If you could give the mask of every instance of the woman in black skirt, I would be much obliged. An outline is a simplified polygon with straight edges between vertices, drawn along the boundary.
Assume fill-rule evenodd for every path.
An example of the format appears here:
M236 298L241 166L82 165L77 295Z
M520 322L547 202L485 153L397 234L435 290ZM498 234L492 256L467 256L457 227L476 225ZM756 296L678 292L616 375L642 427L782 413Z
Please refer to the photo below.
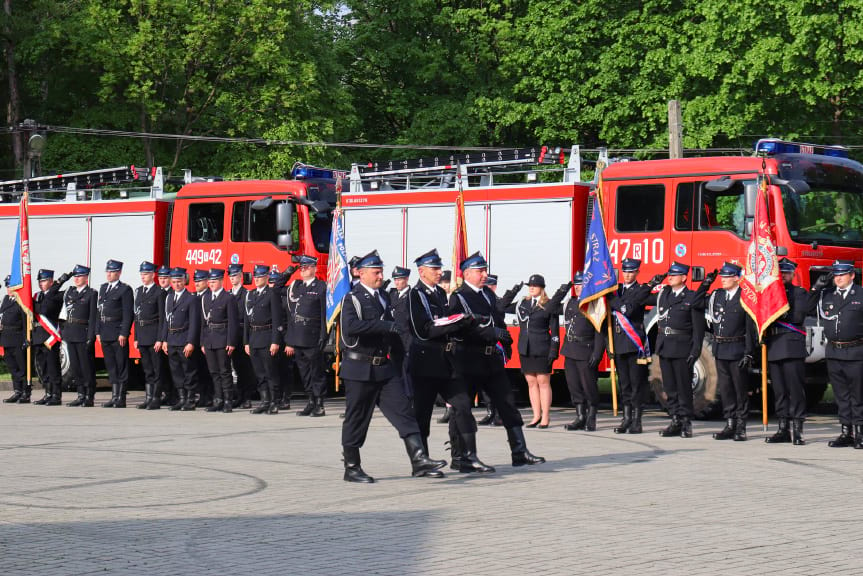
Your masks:
M552 392L550 382L551 366L559 354L559 306L569 287L568 283L564 291L559 290L551 300L547 295L543 276L536 274L531 276L528 282L529 294L518 305L515 310L520 329L518 344L518 349L522 371L527 381L530 401L533 414L532 420L526 427L548 428L549 423L549 413L552 397Z

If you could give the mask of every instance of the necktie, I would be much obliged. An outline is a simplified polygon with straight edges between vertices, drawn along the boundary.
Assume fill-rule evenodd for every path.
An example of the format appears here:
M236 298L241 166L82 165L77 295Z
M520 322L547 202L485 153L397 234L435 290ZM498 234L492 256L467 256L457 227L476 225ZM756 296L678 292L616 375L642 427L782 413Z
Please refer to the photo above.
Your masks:
M839 289L840 294L844 300L847 294L848 290L847 288L843 289Z

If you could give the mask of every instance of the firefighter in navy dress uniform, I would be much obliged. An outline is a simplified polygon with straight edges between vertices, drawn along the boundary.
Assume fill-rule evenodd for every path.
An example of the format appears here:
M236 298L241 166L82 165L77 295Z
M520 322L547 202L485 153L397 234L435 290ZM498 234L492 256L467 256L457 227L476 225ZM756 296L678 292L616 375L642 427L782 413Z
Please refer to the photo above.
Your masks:
M300 277L292 282L286 290L286 313L285 348L286 355L293 358L308 399L307 404L297 415L319 417L325 415L324 401L326 394L326 385L323 350L327 340L326 313L326 283L316 278L317 257L302 255L298 259Z
M529 295L521 300L518 306L511 306L506 310L515 313L520 327L518 342L518 349L522 372L527 380L530 402L533 413L533 420L525 427L530 428L547 428L549 424L550 410L552 395L550 377L552 364L559 355L559 311L560 305L571 285L567 282L550 300L546 294L544 277L535 273L528 280Z
M393 314L401 341L401 346L395 358L402 360L401 373L405 394L410 398L415 397L411 378L408 368L409 364L409 353L411 348L412 338L410 323L408 301L411 287L409 283L410 270L399 266L395 266L392 273L393 288L389 289L389 297L393 310Z
M168 355L172 380L178 398L170 410L195 411L195 392L197 384L197 363L194 357L194 353L199 344L200 332L200 308L196 297L186 289L187 273L185 268L176 267L171 270L172 293L167 296L164 305L164 320L161 324L161 333L162 351Z
M103 403L102 408L125 408L129 369L129 337L133 320L134 298L131 287L120 281L123 263L115 260L108 260L106 267L107 282L99 288L98 306L99 310L97 336L101 344L109 379L112 385L112 397L109 402Z
M450 296L450 314L464 313L475 316L476 322L459 334L455 349L455 377L461 379L471 398L480 387L484 387L494 403L506 428L513 466L531 465L545 462L544 458L533 455L528 451L524 435L522 417L515 405L514 396L504 366L504 358L497 342L512 345L512 339L506 328L503 313L497 309L497 298L494 292L485 286L488 264L480 253L476 252L459 264L465 282ZM471 443L452 447L454 465L461 460L462 454L476 453L475 440Z
M804 322L810 307L807 291L793 284L797 264L784 257L779 263L789 308L787 312L771 324L765 332L764 339L767 347L768 373L773 387L775 399L775 411L778 422L778 432L764 440L769 443L786 443L791 442L795 445L804 445L803 424L806 412L805 383L805 359L807 355Z
M256 387L256 381L251 362L243 346L238 346L231 355L231 362L236 378L236 383L234 387L234 396L233 407L251 408L251 400ZM238 324L241 335L244 313L244 304L247 291L243 284L243 264L231 264L228 268L228 274L231 284L230 291L236 301L238 313Z
M279 357L282 345L283 308L277 291L268 286L269 267L262 265L255 265L253 272L255 289L247 291L244 303L243 338L246 353L250 357L257 380L261 403L250 412L254 414L270 413L274 414L278 413L277 393L279 389Z
M210 373L206 358L200 348L196 347L193 356L196 363L197 384L195 402L196 406L204 408L212 406L214 397L214 383ZM194 295L197 300L197 305L199 312L198 317L200 322L201 317L200 312L203 295L209 291L208 283L209 279L209 270L195 270L193 274L194 288L195 288Z
M579 300L583 285L583 275L580 270L574 275L575 295L568 302L564 310L565 333L561 353L565 357L564 364L565 374L573 405L576 411L576 417L574 421L564 426L566 430L577 430L596 431L597 406L599 401L598 380L598 366L605 351L605 341L602 335L580 309Z
M157 354L159 365L159 373L160 404L173 405L176 401L176 392L173 385L171 376L169 360L167 354ZM167 297L173 293L171 285L171 268L166 265L161 265L157 272L157 278L161 303L159 325L157 334L161 339L162 329L162 325L165 321L164 306ZM159 347L158 351L161 351L162 342L158 341Z
M222 287L226 270L213 268L208 273L208 290L201 295L201 350L205 357L210 375L214 384L214 396L213 405L207 408L207 412L218 412L231 413L233 408L233 384L231 371L230 358L236 348L239 332L237 306L233 296Z
M844 447L853 446L858 449L863 449L863 290L853 283L855 276L853 261L839 260L832 265L833 286L827 287L829 282L826 276L821 276L813 288L813 300L817 297L817 312L824 329L827 340L826 355L829 379L833 388L837 406L841 432L837 438L829 442L829 447Z
M72 272L74 286L67 289L64 296L64 306L66 310L66 319L62 329L62 337L66 344L70 369L77 387L77 398L66 406L93 406L96 387L95 374L95 353L94 348L97 324L97 292L88 286L90 268L78 264Z
M39 405L46 405L53 406L62 404L62 388L60 358L60 347L58 343L49 348L45 343L52 337L34 317L30 344L33 348L35 364L39 378L45 390L43 398L32 403ZM63 304L63 295L60 291L63 284L70 278L71 274L64 274L54 283L54 270L42 269L37 272L37 277L40 290L33 295L33 301L34 313L39 315L56 328L59 324L59 317Z
M414 412L425 447L427 451L431 420L436 397L439 393L450 407L451 431L455 432L450 441L452 445L475 445L476 423L471 411L471 400L463 380L453 378L452 342L450 335L454 334L473 322L473 317L465 316L457 322L443 325L436 324L437 320L446 319L448 315L446 292L439 286L442 264L441 258L435 248L415 259L420 279L409 291L405 299L407 311L410 351L408 357L408 368L414 392ZM462 458L460 472L487 472L493 470L477 460L475 451Z
M144 260L139 266L139 273L142 284L134 291L134 323L135 345L140 354L145 387L145 400L136 408L156 410L161 407L161 363L160 320L164 314L165 293L154 281L156 270L155 264Z
M614 428L614 433L642 433L642 408L647 392L648 377L647 368L651 355L644 325L645 306L650 299L652 289L663 281L665 274L657 275L646 284L640 284L637 280L641 263L639 259L627 258L621 262L622 282L615 293L609 295L609 305L613 319L613 355L615 366L620 384L620 395L623 406L623 415L619 426Z
M658 326L656 349L659 358L668 410L673 421L659 434L664 437L673 436L692 438L693 397L692 392L692 377L694 364L701 352L705 330L704 306L703 302L704 292L715 277L712 272L705 280L704 290L692 291L685 286L689 266L674 261L668 271L668 285L661 288L657 298Z
M361 257L357 264L360 280L343 299L340 316L342 356L339 374L345 384L346 406L345 417L342 428L342 442L345 472L344 481L370 483L375 480L366 474L361 467L360 450L364 443L375 406L379 406L384 415L397 430L404 443L411 462L413 476L442 477L440 470L446 463L429 459L423 444L418 426L394 363L389 360L394 341L398 339L397 329L392 316L392 309L385 293L379 290L383 283L383 264L377 250Z
M12 379L13 387L13 394L2 401L6 403L29 403L31 399L31 391L30 386L26 379L26 353L24 345L26 335L25 328L25 316L19 304L8 292L11 279L8 275L4 282L7 292L0 304L0 345L3 349L4 358Z
M708 295L706 309L709 328L713 334L713 345L712 350L715 361L718 385L726 424L721 431L713 435L714 439L721 440L733 439L737 441L745 441L749 402L748 375L747 369L751 365L755 348L754 325L746 312L741 305L739 283L742 268L736 264L725 262L719 271L721 287Z

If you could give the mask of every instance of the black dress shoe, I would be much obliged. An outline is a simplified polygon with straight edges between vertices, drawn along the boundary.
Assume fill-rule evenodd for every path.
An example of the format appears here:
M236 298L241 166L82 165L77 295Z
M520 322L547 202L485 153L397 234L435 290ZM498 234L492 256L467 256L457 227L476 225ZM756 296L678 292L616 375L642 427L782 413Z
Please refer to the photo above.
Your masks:
M549 424L540 424L535 427L538 429L545 429L549 428Z
M223 407L223 413L232 413L233 411L233 407L231 403L226 402Z
M851 447L855 445L855 440L852 431L852 427L849 425L841 425L841 434L835 439L828 442L828 446L836 448L843 447Z
M12 395L7 398L3 400L3 403L18 403L18 402L22 396L23 398L23 392L19 391L14 391Z
M106 408L114 408L116 403L118 399L115 397L111 397L113 398L109 401L102 404L101 407Z
M79 395L76 399L66 404L69 407L76 407L81 406L83 405L85 401L85 397L83 395Z
M314 398L310 396L304 408L296 412L296 416L308 416L314 411L315 407L315 402Z
M251 414L261 414L269 412L269 402L262 401L258 406L251 410Z
M541 420L537 420L529 423L524 426L526 428L536 428Z
M441 417L437 419L437 423L444 424L448 424L451 417L451 415L452 409L448 406L447 406L444 413Z
M57 396L51 396L45 404L47 406L58 406L62 405L61 397Z
M208 412L221 412L224 406L226 404L220 401L218 402L214 402L211 406L207 407L205 411Z
M25 395L18 399L17 403L20 404L28 404L32 401L30 395Z
M314 408L310 416L313 417L322 417L326 415L323 398L319 396L316 400Z
M33 402L34 405L46 405L50 399L49 395L45 395L40 399L38 400Z
M252 408L252 404L251 400L246 400L242 403L241 407L244 409L250 409Z

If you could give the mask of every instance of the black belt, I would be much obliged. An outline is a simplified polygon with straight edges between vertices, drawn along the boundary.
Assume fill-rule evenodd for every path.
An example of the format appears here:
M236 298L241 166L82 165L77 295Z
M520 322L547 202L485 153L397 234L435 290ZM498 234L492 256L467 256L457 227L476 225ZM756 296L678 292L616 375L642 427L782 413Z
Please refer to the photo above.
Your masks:
M494 354L497 350L496 345L479 346L473 345L465 345L465 350L471 353L480 354L486 356L490 356Z
M169 328L168 331L171 334L173 334L185 332L188 330L188 324L187 326L179 328Z
M207 323L206 322L205 327L209 329L222 329L226 327L227 327L227 323Z
M842 349L854 347L863 345L863 338L858 338L858 339L847 341L836 341L832 340L828 343L838 349Z
M436 340L428 341L414 340L414 342L417 346L421 347L439 349L444 349L444 351L449 352L455 349L455 343L450 341L434 341Z
M595 337L593 336L579 336L566 336L567 341L576 342L593 342Z
M271 330L272 328L272 324L266 324L264 325L250 325L250 331L253 332L257 332L267 330Z
M343 352L344 357L348 359L365 362L375 366L383 365L389 363L389 358L386 356L374 356L363 354L348 350Z
M306 317L300 315L296 315L295 314L294 319L295 322L305 324L311 322L316 320L314 318Z
M768 328L767 335L773 336L790 333L797 333L796 331L785 327L780 325L772 325ZM802 328L798 327L802 330Z
M74 318L67 318L66 323L70 324L87 326L89 324L89 320L86 320Z
M673 335L682 335L691 336L693 331L680 330L668 327L663 327L665 328L661 328L661 332L666 336Z
M143 320L137 320L137 324L140 326L146 326L158 323L159 322L158 317L157 319Z
M728 343L744 341L746 336L741 335L739 336L714 336L714 343Z
M0 332L13 333L19 333L24 331L20 328L14 327L5 327L1 325L0 326Z
M102 322L119 322L123 321L121 317L110 317L102 316L101 319Z

